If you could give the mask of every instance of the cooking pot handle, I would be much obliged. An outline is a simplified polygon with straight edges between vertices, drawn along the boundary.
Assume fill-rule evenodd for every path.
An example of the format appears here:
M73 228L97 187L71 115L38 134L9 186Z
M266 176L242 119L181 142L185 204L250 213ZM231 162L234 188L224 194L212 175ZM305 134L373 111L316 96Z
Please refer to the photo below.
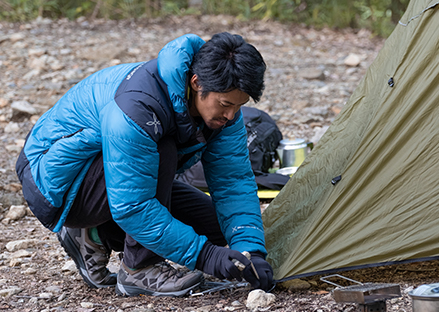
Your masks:
M314 146L313 142L307 142L306 144L308 145L306 146L310 148L311 151L314 147Z
M356 283L361 285L365 285L364 284L360 282L343 276L338 274L332 274L334 275L330 275L323 277L321 277L320 280L321 280L328 283L338 287L344 287L333 282L326 280L326 278L333 277L337 277Z
M434 287L436 288L431 289L431 292L435 293L439 293L439 287Z

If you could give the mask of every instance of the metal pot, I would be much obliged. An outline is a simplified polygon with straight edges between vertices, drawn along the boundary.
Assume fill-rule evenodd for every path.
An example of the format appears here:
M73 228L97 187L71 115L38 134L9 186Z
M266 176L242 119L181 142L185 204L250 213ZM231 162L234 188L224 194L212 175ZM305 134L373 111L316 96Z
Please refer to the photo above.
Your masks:
M412 299L412 304L413 312L435 312L439 311L439 283L435 283L437 284L421 285L416 289L409 292L409 295Z
M286 140L285 139L280 141L279 145L276 151L279 158L280 168L291 167L299 167L301 163L302 163L309 152L313 147L313 142L306 142L304 139Z

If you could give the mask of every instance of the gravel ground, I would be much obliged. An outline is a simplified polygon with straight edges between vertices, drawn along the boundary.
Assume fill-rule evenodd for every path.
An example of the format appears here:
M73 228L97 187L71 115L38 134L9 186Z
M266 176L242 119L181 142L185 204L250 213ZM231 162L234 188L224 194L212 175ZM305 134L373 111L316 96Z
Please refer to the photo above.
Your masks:
M260 104L250 104L266 111L275 119L285 138L302 138L316 143L342 108L383 45L384 40L373 36L367 31L312 29L297 25L285 25L273 22L243 22L227 16L173 17L151 21L96 21L39 20L26 24L14 24L0 23L0 143L0 211L0 310L11 311L235 311L251 311L246 306L249 289L242 287L197 297L175 298L161 298L147 297L125 298L117 296L112 289L90 289L83 282L72 262L59 245L55 235L41 226L28 210L25 215L11 218L7 215L13 206L25 205L14 169L15 162L27 133L38 118L54 104L73 85L95 71L115 64L147 60L155 57L165 43L185 33L195 33L206 39L215 33L225 31L240 34L260 50L268 66L265 92ZM273 290L277 300L267 307L256 309L260 311L357 311L357 305L336 303L331 294L331 286L319 280L319 275L292 284L280 285ZM434 282L438 261L390 266L346 272L342 274L363 282L397 282L402 288L402 297L387 300L387 311L411 311L411 300L407 292L421 284ZM118 257L112 254L110 269L118 270Z

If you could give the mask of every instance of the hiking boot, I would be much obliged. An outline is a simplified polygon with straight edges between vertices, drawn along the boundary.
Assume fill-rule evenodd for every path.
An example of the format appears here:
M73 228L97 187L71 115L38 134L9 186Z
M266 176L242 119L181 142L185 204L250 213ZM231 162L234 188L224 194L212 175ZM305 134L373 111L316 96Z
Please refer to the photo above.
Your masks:
M71 228L63 227L57 235L59 241L66 252L74 261L78 269L80 274L88 285L93 288L99 288L115 286L117 280L117 276L115 273L111 273L106 267L109 261L109 254L104 246L95 243L89 238L88 229L82 228Z
M176 297L183 296L189 292L199 287L204 278L202 272L183 272L176 269L166 262L162 261L158 263L142 269L133 270L127 267L122 260L120 270L117 277L116 293L119 295L130 296L146 295L157 296L167 296Z

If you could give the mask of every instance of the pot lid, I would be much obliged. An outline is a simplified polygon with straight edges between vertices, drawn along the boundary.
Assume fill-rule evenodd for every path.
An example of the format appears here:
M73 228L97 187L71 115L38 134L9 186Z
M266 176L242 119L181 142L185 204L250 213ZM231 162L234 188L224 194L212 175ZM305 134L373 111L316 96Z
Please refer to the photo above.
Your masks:
M285 146L299 145L304 144L306 143L305 139L296 139L292 140L284 139L280 141L279 144Z
M420 286L409 293L410 295L417 296L423 296L438 297L439 299L439 283L436 283L432 284L425 284Z

